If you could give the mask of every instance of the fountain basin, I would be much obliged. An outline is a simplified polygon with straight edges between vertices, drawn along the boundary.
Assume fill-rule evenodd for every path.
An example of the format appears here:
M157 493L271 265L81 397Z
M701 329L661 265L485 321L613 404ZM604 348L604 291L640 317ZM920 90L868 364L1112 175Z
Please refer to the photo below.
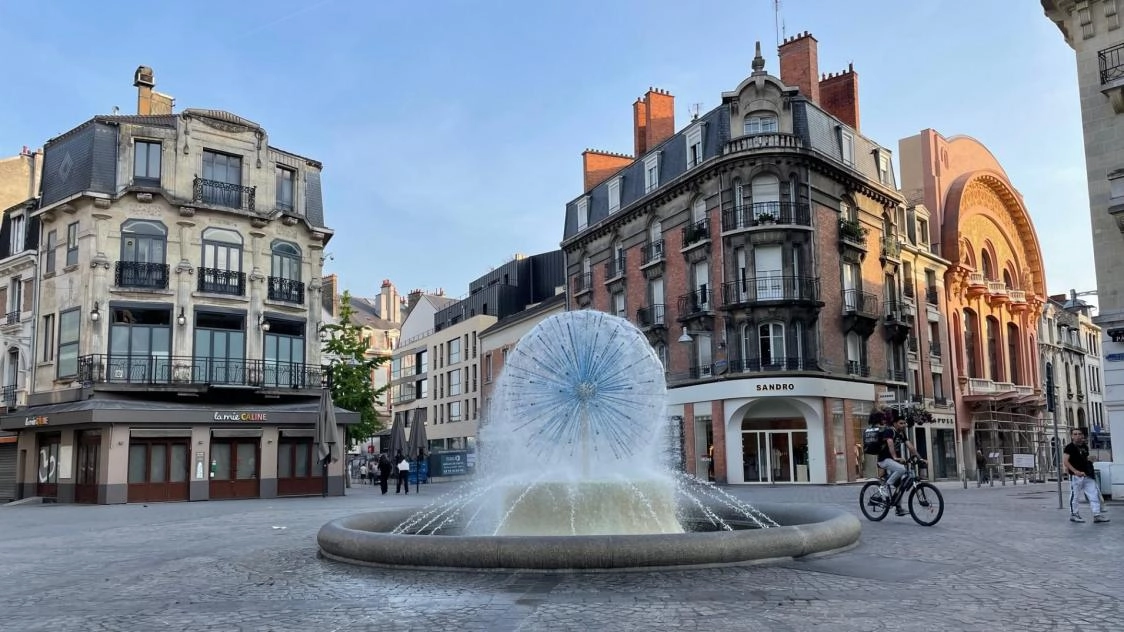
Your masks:
M394 534L390 532L416 512L408 510L358 514L331 521L320 529L317 538L321 555L332 560L361 565L432 570L444 570L617 571L732 565L768 560L787 559L843 550L857 543L862 529L857 518L844 510L824 505L778 504L755 504L781 526L763 529L631 535L556 535L500 536L426 535ZM744 525L744 516L714 509L731 524Z
M498 493L506 510L496 535L511 536L553 536L678 533L684 531L676 518L676 487L671 479L664 477L627 481L595 480L537 483L533 486L515 485L500 488Z

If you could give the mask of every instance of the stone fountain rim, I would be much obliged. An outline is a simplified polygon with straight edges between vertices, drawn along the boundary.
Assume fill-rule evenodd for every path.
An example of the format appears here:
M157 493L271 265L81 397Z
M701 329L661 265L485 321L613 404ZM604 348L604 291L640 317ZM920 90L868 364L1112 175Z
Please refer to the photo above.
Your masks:
M750 564L838 552L855 546L861 534L861 523L854 515L841 508L823 505L755 502L754 506L782 526L762 529L672 534L551 536L517 536L413 535L388 533L416 512L416 508L356 514L330 521L321 528L317 536L320 554L327 559L358 565L438 571L518 571L563 572L663 570ZM725 511L725 519L740 519Z

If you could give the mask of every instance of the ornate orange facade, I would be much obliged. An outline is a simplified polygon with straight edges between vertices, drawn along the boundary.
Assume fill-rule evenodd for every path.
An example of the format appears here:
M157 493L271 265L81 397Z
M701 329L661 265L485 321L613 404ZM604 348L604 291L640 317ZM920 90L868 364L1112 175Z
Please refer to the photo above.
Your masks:
M954 358L952 368L956 393L957 430L962 440L962 458L973 454L977 446L988 452L1002 452L1008 465L1013 453L1038 453L1038 427L1044 405L1036 336L1038 324L1047 296L1043 259L1037 236L1023 200L992 153L976 139L960 136L947 139L930 129L900 142L903 190L907 199L922 201L934 211L933 242L940 255L950 263L945 279L942 312L946 315Z

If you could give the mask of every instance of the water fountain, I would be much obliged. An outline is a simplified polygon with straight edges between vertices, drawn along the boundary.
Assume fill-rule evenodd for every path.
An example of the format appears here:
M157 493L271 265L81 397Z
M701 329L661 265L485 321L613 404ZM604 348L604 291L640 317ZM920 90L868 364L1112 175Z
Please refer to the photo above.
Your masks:
M480 470L473 485L441 498L423 510L381 512L350 516L326 524L317 536L322 556L360 564L430 568L573 570L588 569L628 569L739 563L766 558L785 558L848 547L858 540L860 525L853 515L828 507L793 505L751 506L716 487L667 466L665 455L678 452L680 446L668 446L664 368L642 333L626 320L588 309L550 316L525 335L508 355L486 422L480 427Z

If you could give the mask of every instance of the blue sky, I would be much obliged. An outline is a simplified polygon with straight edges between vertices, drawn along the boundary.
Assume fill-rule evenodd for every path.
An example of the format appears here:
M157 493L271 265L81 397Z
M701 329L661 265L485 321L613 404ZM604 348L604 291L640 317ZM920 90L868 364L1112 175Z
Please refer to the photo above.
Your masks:
M273 145L323 161L327 221L336 231L327 265L355 295L373 295L387 277L404 293L416 287L461 296L470 281L519 253L533 254L559 247L565 202L581 194L581 151L587 147L632 153L631 103L651 85L675 94L679 126L687 121L692 103L707 111L749 74L755 40L761 40L769 72L777 74L773 1L570 0L557 2L439 0L412 2L330 0L255 2L27 2L0 0L0 36L8 56L0 98L0 155L14 155L22 145L36 146L96 114L136 109L132 73L141 64L154 67L158 90L175 96L177 107L224 108L264 125ZM862 132L896 151L898 140L930 127L946 135L974 135L994 152L1025 199L1040 235L1051 292L1095 289L1074 55L1034 0L865 0L782 0L782 19L789 35L807 30L818 38L820 72L839 71L852 61L860 76Z

